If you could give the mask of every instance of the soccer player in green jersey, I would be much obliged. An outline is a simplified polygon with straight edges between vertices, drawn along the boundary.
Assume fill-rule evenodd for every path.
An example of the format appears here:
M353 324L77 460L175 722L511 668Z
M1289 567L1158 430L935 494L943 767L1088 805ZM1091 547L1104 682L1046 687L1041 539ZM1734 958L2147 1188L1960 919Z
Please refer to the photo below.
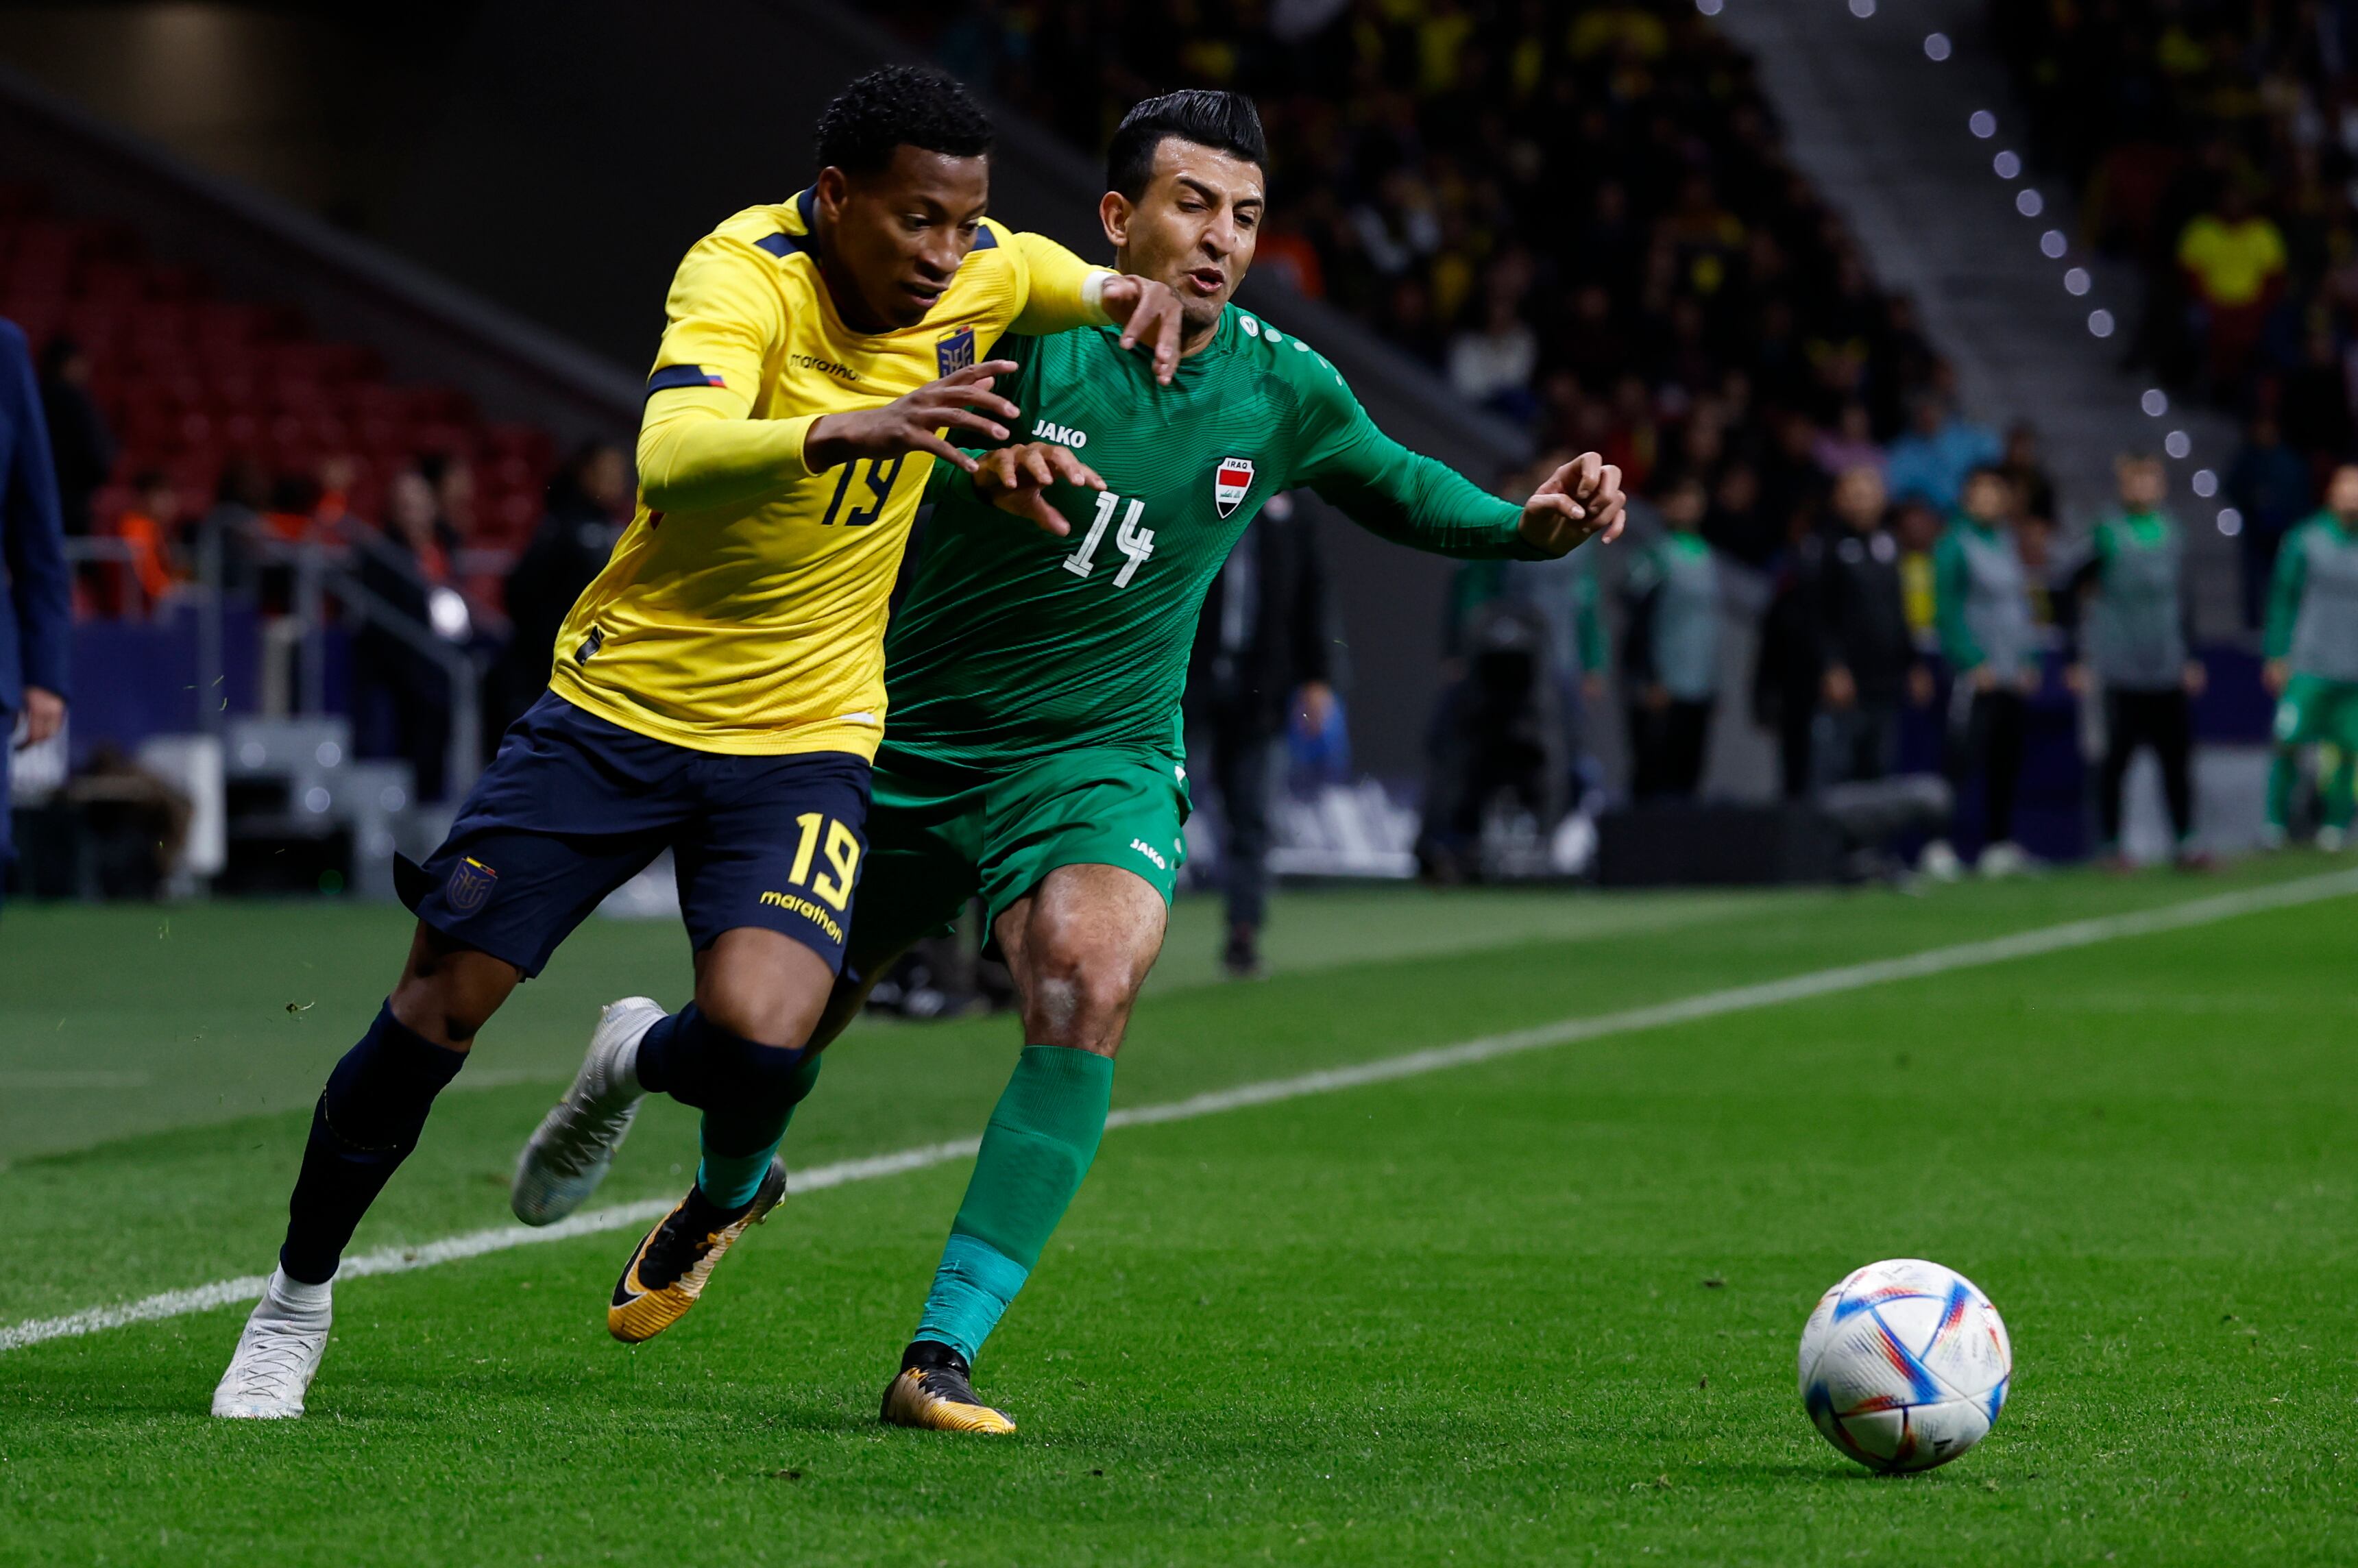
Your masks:
M2267 789L2265 840L2271 848L2283 844L2297 773L2297 752L2304 743L2329 742L2337 753L2324 789L2323 820L2316 838L2317 848L2337 851L2345 846L2353 815L2353 771L2358 771L2358 464L2343 464L2331 476L2323 509L2288 533L2279 547L2264 633L2265 679L2279 697L2274 722L2275 753Z
M1195 626L1210 581L1268 497L1306 484L1380 535L1458 558L1551 558L1620 526L1619 473L1592 453L1555 471L1522 506L1503 501L1378 431L1330 362L1309 346L1228 303L1249 266L1265 203L1265 142L1249 99L1194 91L1141 103L1116 134L1100 216L1126 271L1169 284L1183 303L1182 361L1169 386L1133 371L1112 336L1089 330L1001 343L1025 424L966 481L928 486L936 506L924 564L887 636L888 712L845 974L814 1041L827 1041L855 1016L867 986L916 939L940 928L979 893L1021 995L1025 1047L990 1120L918 1328L883 1400L887 1422L948 1430L1011 1432L1013 1423L973 1394L970 1361L1036 1262L1089 1166L1106 1122L1115 1056L1136 994L1160 951L1189 807L1178 712ZM1034 517L1041 531L1010 528L1007 512Z

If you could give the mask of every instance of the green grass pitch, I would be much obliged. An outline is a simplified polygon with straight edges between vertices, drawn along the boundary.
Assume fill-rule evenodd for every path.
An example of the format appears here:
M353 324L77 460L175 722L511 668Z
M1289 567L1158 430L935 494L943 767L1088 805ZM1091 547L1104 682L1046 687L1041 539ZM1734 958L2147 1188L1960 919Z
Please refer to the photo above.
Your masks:
M1003 1442L882 1430L873 1416L966 1176L958 1162L800 1195L730 1258L695 1315L643 1348L611 1343L600 1310L632 1235L597 1235L342 1285L336 1338L300 1423L212 1422L205 1404L245 1309L227 1307L0 1353L0 1563L27 1564L1628 1563L2348 1563L2358 1551L2358 1079L2349 896L1109 1135L1087 1189L977 1371L1023 1429ZM399 913L359 907L204 905L162 910L10 908L0 945L0 1327L268 1268L311 1096L373 1008L401 951ZM1132 1106L2319 871L2331 863L2295 855L2203 881L2069 876L1932 893L1618 896L1520 892L1297 894L1278 905L1271 980L1216 984L1211 911L1183 902L1164 968L1137 1017L1116 1089ZM1799 1409L1792 1355L1808 1307L1850 1267L1893 1254L1939 1259L1992 1293L2017 1346L2014 1399L1993 1436L1954 1465L1913 1478L1870 1477L1827 1447ZM409 1244L502 1225L512 1155L575 1061L596 1004L633 989L679 1000L687 957L673 928L595 922L495 1024L356 1245ZM977 1133L1020 1041L1007 1020L860 1028L840 1044L788 1148L803 1167ZM689 1117L665 1103L644 1116L606 1194L622 1201L678 1191L694 1152Z

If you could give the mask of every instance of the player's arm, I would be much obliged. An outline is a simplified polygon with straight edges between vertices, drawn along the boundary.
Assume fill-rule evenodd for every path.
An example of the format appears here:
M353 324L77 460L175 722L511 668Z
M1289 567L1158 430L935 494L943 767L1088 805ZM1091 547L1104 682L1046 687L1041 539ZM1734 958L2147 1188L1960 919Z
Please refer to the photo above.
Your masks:
M821 470L860 457L892 457L921 449L967 467L971 461L935 432L960 428L1004 439L996 417L1013 418L1015 406L990 392L993 378L1016 368L1004 361L972 366L880 407L844 414L792 413L771 418L751 418L771 351L784 336L784 306L765 273L770 259L731 239L715 235L694 247L676 276L666 304L667 325L650 385L637 450L642 495L654 512L682 512L753 503Z
M2306 586L2306 543L2307 524L2288 532L2280 544L2272 577L2263 634L2264 670L2272 687L2280 690L2284 682L2285 665Z
M1321 362L1317 370L1295 382L1304 391L1300 433L1305 444L1293 475L1371 532L1394 542L1457 558L1551 558L1566 554L1591 536L1617 537L1625 504L1617 470L1590 452L1558 470L1520 507L1489 494L1444 464L1412 451L1380 431L1351 394Z
M1053 240L1032 232L1009 232L1002 243L1019 257L1025 292L1009 331L1028 336L1048 335L1087 326L1117 324L1123 328L1120 344L1126 350L1144 344L1154 363L1157 382L1168 385L1176 370L1183 326L1178 298L1166 285L1091 265Z
M2306 587L2306 527L2290 532L2280 544L2272 575L2263 636L2264 654L2270 661L2283 660L2289 653L2294 629Z
M1984 664L1986 656L1966 621L1964 609L1969 590L1969 568L1953 527L1938 541L1933 551L1935 602L1935 629L1942 654L1956 676L1966 676Z

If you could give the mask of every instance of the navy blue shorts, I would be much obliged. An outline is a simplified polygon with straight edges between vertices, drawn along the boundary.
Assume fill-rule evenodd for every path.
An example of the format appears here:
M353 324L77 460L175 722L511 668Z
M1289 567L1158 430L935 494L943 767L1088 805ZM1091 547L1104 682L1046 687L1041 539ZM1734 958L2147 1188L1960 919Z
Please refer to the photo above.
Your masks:
M700 752L635 733L546 693L503 736L496 756L465 800L446 840L420 871L408 871L404 901L432 928L535 976L557 947L607 896L667 849L673 852L682 912L695 950L701 952L728 929L751 926L775 930L810 946L839 972L856 881L864 858L871 765L843 752L753 757Z

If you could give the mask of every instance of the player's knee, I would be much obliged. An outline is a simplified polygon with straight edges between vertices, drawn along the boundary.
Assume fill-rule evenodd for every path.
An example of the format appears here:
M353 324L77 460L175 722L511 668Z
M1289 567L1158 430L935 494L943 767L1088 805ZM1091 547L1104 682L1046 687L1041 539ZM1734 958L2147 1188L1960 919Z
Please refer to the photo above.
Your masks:
M437 961L420 962L415 955L388 999L395 1017L405 1026L433 1043L462 1052L469 1049L476 1033L499 1008L514 985L515 971L481 953L470 953L471 963L445 954Z
M825 1002L824 995L815 998L784 988L699 987L697 998L698 1008L715 1027L768 1049L792 1052L809 1042Z
M1100 942L1076 940L1042 944L1033 950L1027 1011L1046 1037L1035 1039L1034 1044L1067 1044L1112 1054L1136 992L1136 981L1125 956Z

